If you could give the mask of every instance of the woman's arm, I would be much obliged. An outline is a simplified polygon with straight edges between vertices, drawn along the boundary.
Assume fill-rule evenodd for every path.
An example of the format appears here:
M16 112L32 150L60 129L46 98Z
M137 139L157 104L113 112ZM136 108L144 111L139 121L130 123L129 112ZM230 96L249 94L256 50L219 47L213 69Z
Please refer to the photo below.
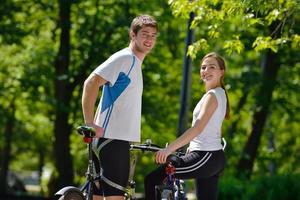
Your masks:
M199 134L201 133L207 124L213 114L217 108L218 104L215 94L209 93L204 100L198 118L195 123L194 126L185 131L181 136L174 141L164 149L156 153L156 162L159 163L165 163L168 156L170 154L181 147L187 144Z

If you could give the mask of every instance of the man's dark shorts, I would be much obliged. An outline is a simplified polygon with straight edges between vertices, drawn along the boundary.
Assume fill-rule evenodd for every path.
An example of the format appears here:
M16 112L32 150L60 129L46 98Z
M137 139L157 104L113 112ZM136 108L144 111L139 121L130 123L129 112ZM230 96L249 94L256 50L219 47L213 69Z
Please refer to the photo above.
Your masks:
M97 147L101 147L100 148L99 156L93 155L93 160L97 175L100 174L100 165L102 169L102 177L100 180L100 186L96 182L93 188L94 190L94 195L107 196L124 196L125 192L124 190L127 185L129 176L130 160L130 155L129 150L130 146L128 141L118 140L113 140L102 138L100 138Z

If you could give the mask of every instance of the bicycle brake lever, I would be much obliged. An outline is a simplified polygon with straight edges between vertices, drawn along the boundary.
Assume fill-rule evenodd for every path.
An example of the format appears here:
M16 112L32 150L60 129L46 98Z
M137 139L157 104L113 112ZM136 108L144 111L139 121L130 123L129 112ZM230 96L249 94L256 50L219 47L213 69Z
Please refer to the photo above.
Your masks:
M149 146L151 146L152 142L152 140L150 139L146 139L146 140L145 144Z
M180 164L180 157L176 155L172 154L170 154L167 158L167 162L172 163L173 166L175 164L179 166Z

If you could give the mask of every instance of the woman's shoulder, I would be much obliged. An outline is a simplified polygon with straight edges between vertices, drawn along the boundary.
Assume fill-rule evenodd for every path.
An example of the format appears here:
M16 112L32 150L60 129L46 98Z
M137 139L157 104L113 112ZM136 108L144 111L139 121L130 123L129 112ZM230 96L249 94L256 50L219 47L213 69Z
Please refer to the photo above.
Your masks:
M213 92L211 93L216 93L220 94L225 93L225 90L221 87L215 87L217 88L210 89L207 93Z
M209 95L207 94L213 94L216 98L219 102L220 101L224 99L225 98L226 98L225 90L221 87L218 87L211 89L205 94Z

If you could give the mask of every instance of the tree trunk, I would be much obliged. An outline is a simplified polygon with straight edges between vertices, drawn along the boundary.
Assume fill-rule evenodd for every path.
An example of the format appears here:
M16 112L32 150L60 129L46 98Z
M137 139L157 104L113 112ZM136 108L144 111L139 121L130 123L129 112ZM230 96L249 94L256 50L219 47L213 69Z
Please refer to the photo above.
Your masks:
M239 100L237 108L235 111L236 113L240 113L240 112L245 104L246 104L246 101L248 97L249 92L249 88L247 84L243 89L242 91L244 92L242 97ZM235 119L231 124L231 125L228 132L230 140L231 139L233 139L237 130L238 125L240 121L239 119Z
M260 142L260 141L267 118L269 110L269 106L272 101L272 94L275 87L277 75L280 68L280 64L277 58L277 54L269 49L266 55L265 61L263 64L262 83L257 96L256 101L256 110L253 116L252 125L252 129L249 137L238 164L238 175L242 177L250 178ZM280 27L284 24L277 21L272 23L269 29L270 34L273 38L277 38L281 36Z
M45 164L45 153L43 149L39 149L39 157L38 172L38 181L39 185L42 185L42 178L43 168ZM43 195L44 191L42 190L42 186L41 189L41 191L40 191Z
M266 61L265 65L263 69L262 84L258 93L256 105L256 110L253 116L252 125L252 129L248 140L245 147L241 158L238 164L238 172L240 176L245 176L248 178L250 177L256 156L264 126L267 119L269 108L270 103L271 105L272 97L272 93L274 89L276 81L277 73L280 67L280 64L276 62L276 54L270 50L267 53Z
M9 169L9 163L11 155L12 136L13 132L13 128L15 120L14 116L15 108L13 104L12 109L12 113L8 114L7 120L5 125L4 134L4 148L2 154L2 160L0 174L0 194L6 194L7 184L8 182L7 177Z
M70 56L70 13L71 1L67 0L59 0L59 27L61 28L60 41L60 45L58 54L55 61L55 70L56 74L55 83L55 88L56 108L54 127L55 138L54 147L54 151L56 162L56 167L58 171L58 186L59 188L73 183L74 174L73 169L72 160L70 152L70 141L69 137L71 129L70 125L68 124L69 110L69 103L71 98L72 92L69 88L69 74L68 72Z
M69 137L72 128L68 122L70 103L74 89L78 84L82 84L86 76L86 71L91 64L93 59L93 56L97 54L95 36L97 32L96 26L97 28L98 19L96 14L93 20L94 25L92 28L90 36L92 43L88 54L88 58L84 60L82 65L79 69L79 73L73 73L74 82L69 82L69 73L70 47L70 11L71 3L67 0L61 0L59 3L60 7L59 20L61 29L60 44L59 52L55 62L56 77L55 84L55 97L57 102L56 109L56 116L54 129L55 135L54 151L56 160L56 167L58 171L58 185L53 186L57 189L64 186L72 184L74 176L73 166L70 151L70 141ZM110 37L114 30L113 28L106 30L106 39L102 40L105 41ZM94 3L98 13L98 8L99 0Z

